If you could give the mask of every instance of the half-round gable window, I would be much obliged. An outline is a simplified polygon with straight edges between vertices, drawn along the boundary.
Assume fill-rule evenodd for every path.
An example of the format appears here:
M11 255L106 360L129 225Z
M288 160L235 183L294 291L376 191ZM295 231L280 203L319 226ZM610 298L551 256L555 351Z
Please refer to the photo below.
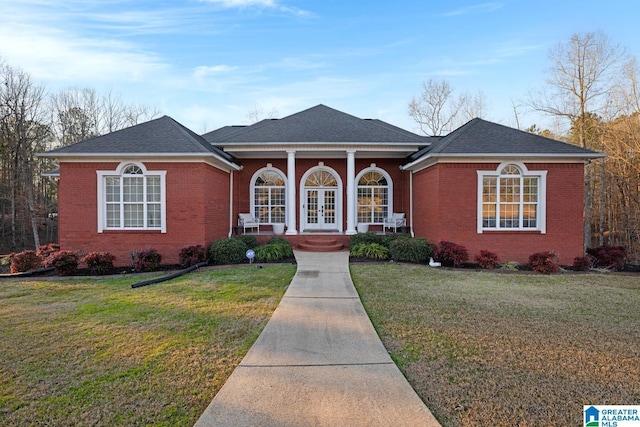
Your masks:
M501 171L501 175L521 175L521 171L516 165L510 164L504 167L503 167Z
M141 175L144 173L142 169L142 168L137 165L133 164L128 164L123 170L123 174L126 175Z

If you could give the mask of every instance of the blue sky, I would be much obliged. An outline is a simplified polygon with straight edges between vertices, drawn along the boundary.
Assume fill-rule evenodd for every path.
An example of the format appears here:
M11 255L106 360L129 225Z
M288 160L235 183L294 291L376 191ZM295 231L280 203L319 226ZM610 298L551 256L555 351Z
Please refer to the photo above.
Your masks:
M587 0L418 1L193 0L158 1L124 0L0 0L0 59L31 74L35 82L53 92L70 87L93 88L102 93L110 91L126 101L154 106L198 133L225 125L247 123L247 113L259 106L265 111L276 110L278 118L321 103L363 118L378 118L410 130L418 131L407 111L409 100L420 93L422 83L431 78L447 80L458 92L484 93L488 106L486 119L515 126L512 103L525 99L528 93L544 87L549 49L579 32L602 31L625 48L630 55L640 56L639 4L636 0L603 2ZM543 119L521 109L521 125L540 124Z

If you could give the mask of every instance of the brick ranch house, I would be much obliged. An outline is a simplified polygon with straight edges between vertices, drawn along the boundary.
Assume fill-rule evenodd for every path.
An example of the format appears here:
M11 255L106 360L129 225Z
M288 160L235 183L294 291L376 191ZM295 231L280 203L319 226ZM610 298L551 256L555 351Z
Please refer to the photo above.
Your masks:
M444 239L466 246L471 258L484 248L496 252L501 261L528 262L528 256L537 251L553 250L564 264L583 254L583 202L584 164L604 155L476 118L444 137L423 137L379 120L361 119L322 105L279 119L268 119L249 126L227 126L199 136L167 116L41 154L59 163L59 242L62 248L84 252L107 251L115 255L119 266L131 263L131 251L156 248L166 263L176 263L180 248L198 244L208 246L212 241L237 233L238 214L248 212L259 219L262 238L284 228L286 237L293 241L312 234L351 235L368 225L370 231L382 232L385 219L402 212L407 224L402 230L436 243Z

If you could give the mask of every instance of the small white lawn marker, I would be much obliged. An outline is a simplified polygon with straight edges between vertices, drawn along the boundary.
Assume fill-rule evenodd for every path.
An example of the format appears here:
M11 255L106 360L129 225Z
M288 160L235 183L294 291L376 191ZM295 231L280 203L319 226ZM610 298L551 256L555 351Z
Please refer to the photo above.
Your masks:
M248 249L245 254L248 259L250 260L250 264L252 264L252 262L255 256L255 254L254 250L250 249Z

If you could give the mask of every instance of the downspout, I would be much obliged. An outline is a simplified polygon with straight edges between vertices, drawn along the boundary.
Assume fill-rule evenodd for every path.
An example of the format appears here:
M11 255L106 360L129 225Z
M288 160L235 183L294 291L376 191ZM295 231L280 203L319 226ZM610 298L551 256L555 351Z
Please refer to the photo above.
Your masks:
M410 223L410 229L411 237L415 237L414 228L414 222L413 201L413 170L410 170Z
M229 200L230 204L229 213L229 227L228 238L231 238L233 233L233 190L234 176L234 172L232 169L230 172L230 187Z

